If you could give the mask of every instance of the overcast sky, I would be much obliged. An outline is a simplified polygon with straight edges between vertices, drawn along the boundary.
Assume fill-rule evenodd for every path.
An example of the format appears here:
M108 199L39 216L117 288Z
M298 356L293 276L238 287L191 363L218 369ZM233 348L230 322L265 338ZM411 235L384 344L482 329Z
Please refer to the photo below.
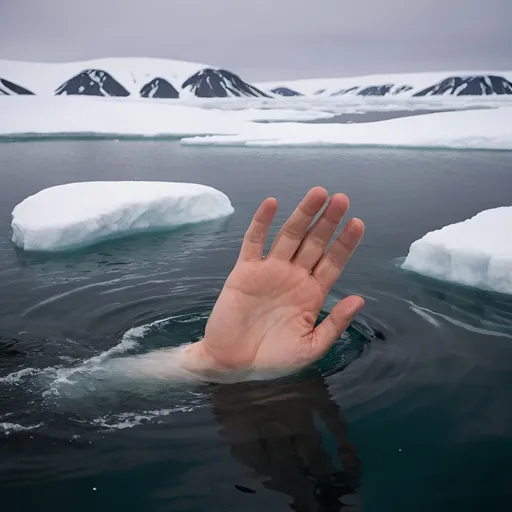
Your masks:
M221 66L236 72L247 80L263 80L341 76L370 73L433 70L474 70L512 69L512 0L0 0L0 58L41 61L64 61L113 56L145 56L181 59Z

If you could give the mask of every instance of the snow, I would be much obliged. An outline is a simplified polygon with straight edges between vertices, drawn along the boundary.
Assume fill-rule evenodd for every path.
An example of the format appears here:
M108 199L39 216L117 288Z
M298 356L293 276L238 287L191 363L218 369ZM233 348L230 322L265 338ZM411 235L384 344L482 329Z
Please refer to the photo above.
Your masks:
M232 110L205 108L169 101L126 100L122 98L111 98L72 96L57 97L7 96L2 98L2 115L0 119L0 137L14 138L28 136L91 135L117 137L165 137L180 138L182 145L288 146L331 146L335 145L456 148L461 149L512 149L512 107L435 113L368 123L336 124L309 124L300 122L262 123L253 121L301 121L332 117L332 113L313 109L307 110L286 108L266 109L251 108Z
M186 135L235 133L242 128L243 121L229 116L229 112L219 112L167 102L150 101L143 99L128 101L121 98L111 98L76 96L46 97L34 97L20 96L2 97L2 114L0 118L0 134L4 136L14 136L38 134L51 135L65 134L69 135L84 134L133 136L182 136Z
M189 135L212 134L235 134L242 130L247 121L262 121L311 120L331 117L334 114L313 110L297 110L288 108L274 109L263 109L251 108L234 110L207 109L194 106L187 106L174 100L149 101L145 98L127 101L123 98L110 98L82 96L71 96L49 97L7 96L2 98L2 114L0 118L0 137L11 137L31 135L66 135L89 134L115 136L168 136L177 137Z
M129 181L120 182L106 181L73 183L47 188L27 198L15 207L12 213L13 242L22 249L29 251L59 251L92 244L108 239L144 231L154 231L221 218L230 215L234 210L227 196L216 189L203 185L186 183Z
M404 269L442 280L469 286L508 294L512 294L512 206L484 210L468 220L446 226L441 229L427 233L424 237L414 242L411 246L407 257L402 265Z
M269 124L246 123L238 133L233 135L201 136L181 139L181 145L251 146L367 146L418 147L452 148L461 149L493 149L512 150L512 107L503 107L495 109L459 111L428 114L369 123L353 124L315 124L293 123Z

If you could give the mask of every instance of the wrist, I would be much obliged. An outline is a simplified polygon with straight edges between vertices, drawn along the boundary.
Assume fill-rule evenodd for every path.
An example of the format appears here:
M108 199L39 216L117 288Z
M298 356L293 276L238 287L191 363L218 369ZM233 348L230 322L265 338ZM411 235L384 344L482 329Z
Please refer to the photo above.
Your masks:
M197 342L181 347L180 364L184 370L199 379L211 382L227 382L240 380L240 377L248 371L228 367L221 364L210 352L207 348L204 338Z

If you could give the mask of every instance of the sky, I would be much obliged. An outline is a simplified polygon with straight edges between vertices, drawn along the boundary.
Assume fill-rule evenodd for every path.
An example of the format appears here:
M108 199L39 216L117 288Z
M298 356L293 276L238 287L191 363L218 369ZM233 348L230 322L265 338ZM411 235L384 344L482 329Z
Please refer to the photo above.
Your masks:
M459 70L512 70L512 0L368 0L37 0L0 0L0 59L57 62L103 57L157 57L193 61L226 68L249 80L285 80L299 78L336 77L374 73Z

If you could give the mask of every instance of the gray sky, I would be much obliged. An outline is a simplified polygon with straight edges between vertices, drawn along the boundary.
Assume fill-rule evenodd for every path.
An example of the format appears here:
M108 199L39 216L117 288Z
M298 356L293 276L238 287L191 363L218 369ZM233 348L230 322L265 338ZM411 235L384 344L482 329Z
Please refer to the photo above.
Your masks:
M227 68L250 80L265 80L341 76L372 73L467 69L512 69L512 0L0 0L0 58L41 61L64 61L113 56L161 57L202 62Z

